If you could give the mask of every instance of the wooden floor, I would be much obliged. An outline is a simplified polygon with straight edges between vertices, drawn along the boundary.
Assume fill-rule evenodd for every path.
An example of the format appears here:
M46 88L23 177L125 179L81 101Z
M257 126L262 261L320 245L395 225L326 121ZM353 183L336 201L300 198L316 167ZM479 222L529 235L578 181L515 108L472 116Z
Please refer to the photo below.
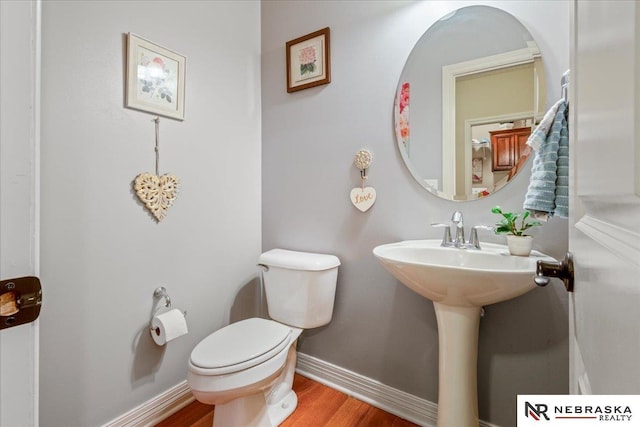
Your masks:
M280 427L409 427L417 425L395 416L300 375L296 374L294 380L293 388L298 396L298 405L293 414L282 423ZM155 427L212 427L214 407L202 404L196 401L160 423Z

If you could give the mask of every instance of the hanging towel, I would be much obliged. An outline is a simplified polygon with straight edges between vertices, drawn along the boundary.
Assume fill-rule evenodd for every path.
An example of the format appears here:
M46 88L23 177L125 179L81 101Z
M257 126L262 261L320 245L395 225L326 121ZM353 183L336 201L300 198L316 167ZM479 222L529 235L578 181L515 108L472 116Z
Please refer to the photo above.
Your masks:
M552 107L536 130L532 134L527 143L534 149L535 153L532 169L530 182L523 207L533 212L538 218L542 213L551 216L557 216L566 218L568 214L568 134L567 115L568 107L566 101L560 100ZM553 120L547 121L548 117L553 117Z
M569 148L568 125L568 111L569 107L565 102L565 108L564 113L561 118L560 127L560 136L558 145L557 173L555 197L555 206L554 215L563 218L568 218L569 212Z
M530 146L533 150L538 151L549 135L552 126L556 118L556 114L560 105L565 100L561 99L555 103L545 114L542 120L531 134L528 139L526 144Z

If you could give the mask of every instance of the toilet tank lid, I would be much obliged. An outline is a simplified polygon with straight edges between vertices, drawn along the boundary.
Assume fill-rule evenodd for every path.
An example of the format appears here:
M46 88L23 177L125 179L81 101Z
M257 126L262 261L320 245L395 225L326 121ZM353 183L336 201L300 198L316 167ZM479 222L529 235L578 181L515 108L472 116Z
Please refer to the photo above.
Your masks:
M319 271L334 268L340 266L340 261L335 255L313 253L279 249L272 249L262 254L259 258L259 263L272 267L278 267L288 269L298 270Z

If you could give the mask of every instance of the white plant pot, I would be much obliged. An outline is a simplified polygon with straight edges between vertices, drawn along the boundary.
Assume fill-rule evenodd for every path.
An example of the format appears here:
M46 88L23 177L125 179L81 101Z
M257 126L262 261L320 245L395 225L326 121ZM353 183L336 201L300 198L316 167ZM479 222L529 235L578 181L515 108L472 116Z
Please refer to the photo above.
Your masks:
M532 249L533 243L533 236L523 236L507 235L507 241L509 250L511 255L520 256L529 256Z

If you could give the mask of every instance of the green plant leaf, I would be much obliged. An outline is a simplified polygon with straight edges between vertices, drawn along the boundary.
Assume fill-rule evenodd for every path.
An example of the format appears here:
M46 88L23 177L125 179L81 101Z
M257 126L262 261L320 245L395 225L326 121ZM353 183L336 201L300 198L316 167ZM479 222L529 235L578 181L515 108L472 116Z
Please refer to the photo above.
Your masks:
M498 225L495 229L495 233L498 234L510 233L511 231L510 227L501 225Z
M524 231L534 226L540 226L543 224L537 220L527 222L527 218L531 216L529 211L525 211L521 213L505 212L498 206L494 206L491 211L496 214L502 215L503 219L496 224L495 234L507 233L519 236L524 235ZM521 219L520 226L518 226L517 219Z

